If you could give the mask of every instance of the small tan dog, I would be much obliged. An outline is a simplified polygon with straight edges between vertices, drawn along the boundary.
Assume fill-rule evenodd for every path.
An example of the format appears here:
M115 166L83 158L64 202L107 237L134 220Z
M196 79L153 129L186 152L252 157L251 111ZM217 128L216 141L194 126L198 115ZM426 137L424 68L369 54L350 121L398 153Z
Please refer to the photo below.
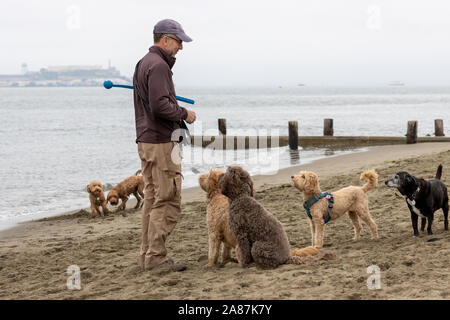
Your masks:
M145 197L143 192L144 188L144 181L142 176L137 175L142 172L139 169L135 174L135 175L127 178L118 184L108 192L107 200L110 204L115 206L119 203L119 199L123 200L119 207L119 210L124 210L126 207L126 203L130 194L134 194L137 200L137 205L133 208L135 209L139 208L141 204L141 200Z
M235 248L237 259L240 262L239 251L236 239L229 227L229 202L227 197L221 193L218 182L220 177L225 173L223 170L215 169L211 169L209 173L201 175L199 178L199 183L201 187L207 194L207 198L209 201L207 208L207 221L209 237L209 248L208 263L204 267L212 267L217 263L220 251L221 244L223 243L222 254L222 264L231 260L231 249Z
M89 198L91 205L90 210L91 208L91 217L96 217L97 215L104 216L104 215L109 213L109 210L107 208L107 202L104 195L102 185L100 181L94 180L93 181L92 180L88 186L87 184L87 191L89 194ZM103 211L100 211L99 208L101 206Z
M362 173L360 177L360 181L369 180L363 187L353 186L346 187L332 193L334 200L334 204L331 210L331 220L335 220L348 211L349 216L354 226L354 240L358 240L362 229L360 219L364 221L371 229L373 239L378 239L377 225L372 218L369 211L367 192L376 186L378 181L378 175L373 169ZM310 212L312 217L311 221L312 246L319 248L323 247L324 230L325 224L324 217L328 215L328 199L322 198L310 207ZM314 172L301 171L298 175L291 177L294 187L303 192L303 198L305 202L312 197L321 193L318 177Z

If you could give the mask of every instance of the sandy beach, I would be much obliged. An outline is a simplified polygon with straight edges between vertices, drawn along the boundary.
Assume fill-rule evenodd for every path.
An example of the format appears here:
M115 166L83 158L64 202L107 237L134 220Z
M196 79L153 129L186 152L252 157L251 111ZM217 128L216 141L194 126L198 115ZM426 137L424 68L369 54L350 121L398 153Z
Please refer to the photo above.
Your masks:
M217 268L205 269L208 252L208 239L205 214L207 204L204 192L199 187L183 190L182 218L168 240L168 251L175 260L187 263L188 269L183 272L158 275L148 271L140 271L137 262L140 240L141 218L139 210L127 209L125 217L116 211L105 218L89 219L85 209L38 221L24 223L14 228L0 232L0 299L315 299L450 299L450 293L450 231L444 231L442 210L436 212L431 237L422 232L418 238L413 237L409 211L399 192L385 187L384 181L398 171L407 171L416 176L428 179L433 178L439 164L443 165L443 183L450 184L450 143L424 143L413 145L371 146L368 151L321 159L312 163L280 170L276 175L254 177L257 192L256 198L281 221L288 235L292 249L310 246L310 229L308 219L302 206L303 196L290 185L290 176L303 169L314 171L319 175L322 190L330 192L349 185L360 185L359 178L361 171L374 168L379 175L379 185L369 193L369 206L372 216L378 225L380 240L371 240L368 228L365 224L360 241L353 241L353 227L347 215L329 224L326 229L323 253L333 253L339 258L331 261L313 261L300 265L284 265L274 270L260 270L254 267L244 269L233 263ZM365 284L368 278L367 267L377 264L381 271L381 290L369 290ZM70 265L77 265L81 270L81 290L68 290L66 285L69 275L65 272ZM90 204L86 195L86 208Z

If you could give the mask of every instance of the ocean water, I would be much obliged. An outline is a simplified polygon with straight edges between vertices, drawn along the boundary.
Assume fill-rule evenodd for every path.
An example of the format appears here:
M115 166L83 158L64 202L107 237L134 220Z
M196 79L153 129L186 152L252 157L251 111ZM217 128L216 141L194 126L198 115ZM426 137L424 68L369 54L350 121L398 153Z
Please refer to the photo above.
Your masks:
M134 113L131 90L116 88L109 90L100 88L0 88L0 120L0 228L8 227L17 222L49 216L76 209L89 207L88 195L85 190L87 184L95 178L107 186L116 184L140 168L140 163L135 142ZM287 122L293 120L299 121L299 135L322 135L323 118L334 118L334 135L356 135L401 136L406 133L407 120L419 120L419 136L434 133L434 119L444 119L445 134L449 136L450 104L450 88L423 87L335 88L306 87L278 88L183 88L179 87L176 94L196 100L195 105L180 104L196 111L198 121L190 128L193 133L217 134L217 118L227 118L228 134L288 135ZM183 151L183 187L197 186L198 174L206 172L212 167L224 167L231 164L241 164L253 174L275 174L277 169L347 152L332 152L325 150L303 150L293 154L285 147L270 150L214 152L199 148L185 147Z

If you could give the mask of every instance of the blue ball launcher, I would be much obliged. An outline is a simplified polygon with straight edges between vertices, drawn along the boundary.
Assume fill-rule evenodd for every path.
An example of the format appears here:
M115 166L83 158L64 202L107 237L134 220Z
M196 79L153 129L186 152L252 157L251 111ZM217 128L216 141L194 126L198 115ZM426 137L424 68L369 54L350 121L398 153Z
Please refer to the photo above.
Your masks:
M113 87L125 88L130 89L134 89L134 87L129 85L125 85L113 84L113 82L109 80L105 80L103 85L106 89L110 89ZM194 100L186 98L180 96L176 96L176 99L179 101L185 102L190 104L194 104L195 102Z

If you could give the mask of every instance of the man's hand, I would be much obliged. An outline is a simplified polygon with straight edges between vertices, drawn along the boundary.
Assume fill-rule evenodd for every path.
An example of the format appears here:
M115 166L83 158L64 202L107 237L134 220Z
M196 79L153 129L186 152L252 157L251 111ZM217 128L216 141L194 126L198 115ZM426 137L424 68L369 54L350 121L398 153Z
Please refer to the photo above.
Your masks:
M190 124L194 122L196 119L196 115L194 111L188 110L187 111L187 115L186 122Z

